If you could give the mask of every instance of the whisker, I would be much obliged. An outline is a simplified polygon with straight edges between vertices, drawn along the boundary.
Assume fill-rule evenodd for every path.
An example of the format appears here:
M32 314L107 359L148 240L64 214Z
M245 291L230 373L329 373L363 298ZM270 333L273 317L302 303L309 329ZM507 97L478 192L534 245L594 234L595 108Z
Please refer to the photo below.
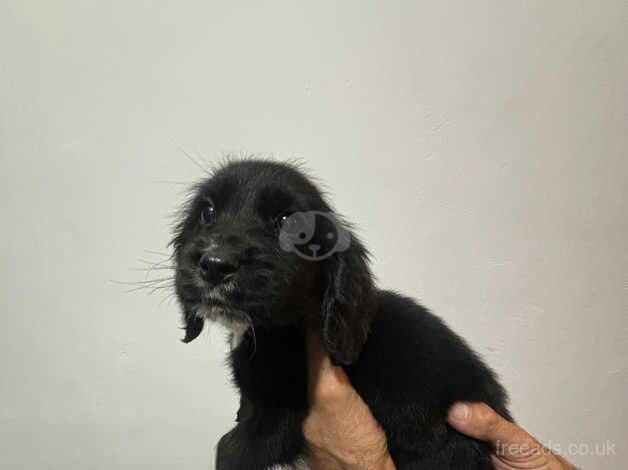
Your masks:
M173 256L169 253L160 252L158 251L145 249L144 251L145 253L157 255L162 256L167 256L165 257L170 258Z
M167 295L161 299L158 305L161 306L166 300L170 304L175 297L174 296L174 292Z
M143 285L130 289L129 289L125 292L129 293L136 292L142 290L149 291L149 294L152 294L159 290L166 289L174 289L174 284L167 284L165 285L159 285L155 286L149 285Z
M144 264L152 266L162 266L171 267L175 266L170 262L172 261L151 261L139 258L137 261Z
M151 289L150 292L151 295L155 293L160 290L167 289L174 289L174 284L169 284L171 285L158 286Z
M125 285L151 285L157 283L168 281L172 281L174 277L164 277L166 278L153 279L149 280L137 281L122 281L112 280L111 282L118 284Z
M205 173L209 175L210 171L206 168L204 167L191 155L180 145L173 139L171 139L175 146L177 146L180 151L192 162L200 169Z
M169 270L173 270L176 268L173 266L160 266L156 265L158 266L147 267L137 268L131 268L131 270L136 271L142 271L142 272L146 271L151 272L149 271Z
M159 262L153 263L145 260L139 259L138 261L147 265L147 267L135 268L131 270L138 271L145 271L145 280L151 275L153 271L175 271L175 266L169 263L163 262Z

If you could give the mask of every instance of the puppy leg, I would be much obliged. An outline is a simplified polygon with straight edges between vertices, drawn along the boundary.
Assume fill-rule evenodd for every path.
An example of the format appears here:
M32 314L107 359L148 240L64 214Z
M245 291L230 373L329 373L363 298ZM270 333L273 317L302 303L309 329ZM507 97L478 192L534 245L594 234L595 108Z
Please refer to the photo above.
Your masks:
M241 422L234 428L220 439L217 449L216 470L264 470L277 466L294 464L303 453L305 449L305 443L301 431L302 413L284 412L278 417L275 411L271 417L267 412L265 418L260 412Z

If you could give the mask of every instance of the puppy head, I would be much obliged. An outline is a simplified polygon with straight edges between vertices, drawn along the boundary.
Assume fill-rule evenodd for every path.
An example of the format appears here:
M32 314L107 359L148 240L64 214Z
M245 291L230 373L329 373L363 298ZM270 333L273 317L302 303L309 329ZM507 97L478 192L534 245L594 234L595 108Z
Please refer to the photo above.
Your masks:
M351 235L347 224L335 216L315 185L295 167L285 164L261 160L242 160L227 163L195 187L193 195L185 207L173 241L176 265L175 283L177 296L182 307L186 331L184 341L189 342L199 335L206 319L230 326L248 325L269 328L302 323L305 316L320 315L323 341L334 363L348 364L355 360L363 346L374 309L374 292L365 249L356 237Z

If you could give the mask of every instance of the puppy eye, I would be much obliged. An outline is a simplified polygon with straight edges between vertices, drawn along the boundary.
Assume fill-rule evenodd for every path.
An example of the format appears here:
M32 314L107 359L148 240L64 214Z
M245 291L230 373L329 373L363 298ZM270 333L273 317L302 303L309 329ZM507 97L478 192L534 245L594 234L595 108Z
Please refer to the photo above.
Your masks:
M201 210L199 218L200 222L200 223L204 225L210 223L213 218L215 211L213 204L209 203Z
M283 227L289 219L289 214L285 213L283 214L282 214L276 218L275 223L276 227L279 229L283 228Z
M290 212L284 212L278 216L275 220L275 225L277 229L283 232L288 233L292 233L299 229L299 221L296 213Z
M285 235L292 237L297 237L303 240L307 236L304 231L307 224L300 212L286 212L277 217L275 224L278 230Z

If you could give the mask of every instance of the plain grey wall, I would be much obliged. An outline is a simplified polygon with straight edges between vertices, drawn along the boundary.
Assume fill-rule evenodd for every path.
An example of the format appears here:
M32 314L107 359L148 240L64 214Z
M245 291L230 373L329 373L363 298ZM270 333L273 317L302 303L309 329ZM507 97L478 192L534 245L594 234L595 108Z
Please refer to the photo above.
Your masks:
M40 1L5 0L0 8L0 124L1 180L0 467L4 469L204 469L212 467L214 443L232 424L237 404L223 364L226 347L217 329L190 345L181 345L177 307L164 294L125 293L126 286L111 282L143 280L141 259L160 260L169 240L169 215L183 198L182 185L202 175L178 147L212 164L227 151L271 152L279 158L299 157L328 184L338 209L359 225L361 234L375 255L374 269L382 286L397 288L422 300L472 343L500 374L511 394L515 417L542 440L556 445L614 443L617 456L570 456L586 468L624 469L628 458L628 353L628 200L628 4L624 1L555 0L452 2L235 2Z

